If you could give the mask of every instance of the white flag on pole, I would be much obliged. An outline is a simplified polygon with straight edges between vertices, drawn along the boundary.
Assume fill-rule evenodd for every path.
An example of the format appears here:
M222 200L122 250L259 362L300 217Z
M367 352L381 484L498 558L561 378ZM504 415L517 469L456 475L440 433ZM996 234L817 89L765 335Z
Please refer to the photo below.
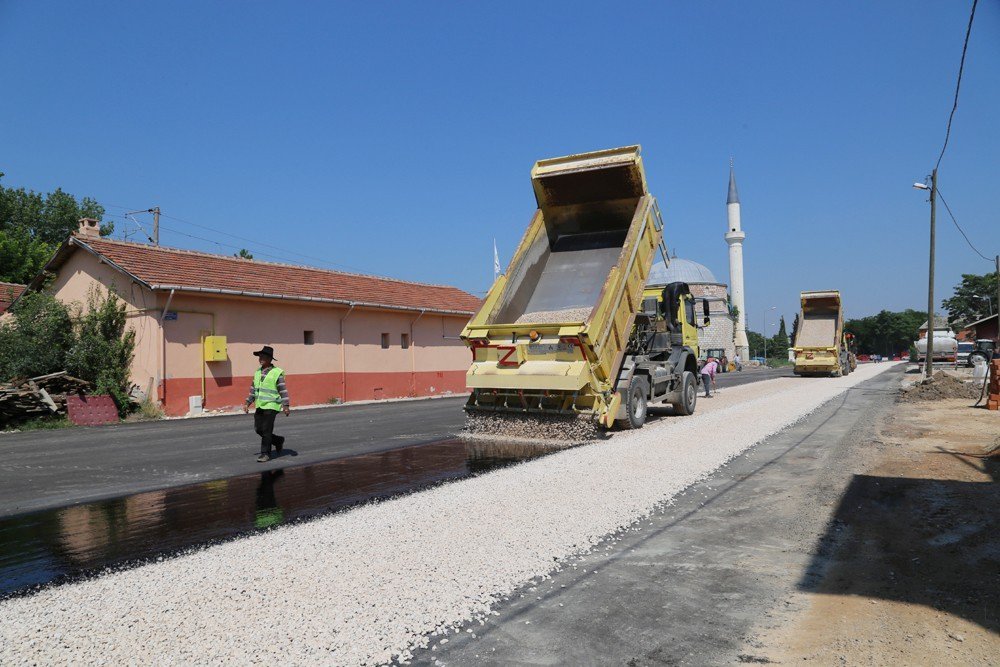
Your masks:
M494 249L494 280L499 276L501 272L501 268L497 249L495 237L493 241Z

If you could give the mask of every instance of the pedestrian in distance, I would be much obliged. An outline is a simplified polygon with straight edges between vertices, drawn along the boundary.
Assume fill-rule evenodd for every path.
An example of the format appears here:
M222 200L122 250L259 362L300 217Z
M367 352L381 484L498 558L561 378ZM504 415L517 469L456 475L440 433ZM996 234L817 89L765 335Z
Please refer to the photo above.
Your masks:
M285 438L273 433L275 419L279 411L283 412L287 417L290 413L290 402L285 383L284 370L273 365L274 352L272 347L265 345L262 349L252 353L259 358L259 367L255 372L250 389L250 393L244 405L244 412L247 413L251 404L255 402L254 429L261 438L260 453L256 461L262 463L270 460L272 444L276 455L281 456Z
M710 387L715 388L715 376L718 369L718 361L713 357L709 357L700 372L703 385L705 389L705 397L708 398L712 397Z
M742 370L742 360L740 354L737 352L734 356L733 360L735 367L736 371L741 372Z

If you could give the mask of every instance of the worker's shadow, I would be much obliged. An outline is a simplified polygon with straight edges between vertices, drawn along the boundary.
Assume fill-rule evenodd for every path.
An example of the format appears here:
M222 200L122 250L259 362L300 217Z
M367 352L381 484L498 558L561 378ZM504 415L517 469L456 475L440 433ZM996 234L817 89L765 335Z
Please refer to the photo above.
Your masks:
M299 455L298 451L292 448L284 447L280 453L276 452L276 451L272 453L272 459L276 458L280 458L288 456L291 457L295 457Z
M814 557L798 585L800 590L814 593L857 596L919 604L960 616L994 632L1000 631L1000 615L984 611L1000 608L1000 580L997 576L1000 560L1000 521L994 508L1000 507L1000 461L992 459L985 461L985 472L993 478L993 483L940 479L901 478L855 475L841 499L840 504L814 550Z

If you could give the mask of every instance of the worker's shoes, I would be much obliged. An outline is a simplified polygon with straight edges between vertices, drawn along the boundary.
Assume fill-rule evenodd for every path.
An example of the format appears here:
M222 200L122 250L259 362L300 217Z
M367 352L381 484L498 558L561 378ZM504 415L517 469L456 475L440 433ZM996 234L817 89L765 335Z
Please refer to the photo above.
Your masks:
M270 461L270 455L266 453L263 453L258 456L256 460L261 463Z
M282 454L284 441L285 441L285 437L281 436L276 436L274 445L275 449L276 456L280 456Z

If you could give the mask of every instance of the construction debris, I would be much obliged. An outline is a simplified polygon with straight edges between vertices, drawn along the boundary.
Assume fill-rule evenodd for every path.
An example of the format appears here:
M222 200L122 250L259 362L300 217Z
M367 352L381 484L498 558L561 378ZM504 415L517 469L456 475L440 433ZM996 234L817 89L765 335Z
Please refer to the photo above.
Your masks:
M970 399L979 399L982 387L980 383L970 383L940 370L930 378L919 381L902 390L901 400L907 402L937 400L957 398Z
M0 427L35 417L66 414L67 406L67 395L82 393L90 389L90 383L73 377L64 371L27 379L15 380L10 383L0 384Z

